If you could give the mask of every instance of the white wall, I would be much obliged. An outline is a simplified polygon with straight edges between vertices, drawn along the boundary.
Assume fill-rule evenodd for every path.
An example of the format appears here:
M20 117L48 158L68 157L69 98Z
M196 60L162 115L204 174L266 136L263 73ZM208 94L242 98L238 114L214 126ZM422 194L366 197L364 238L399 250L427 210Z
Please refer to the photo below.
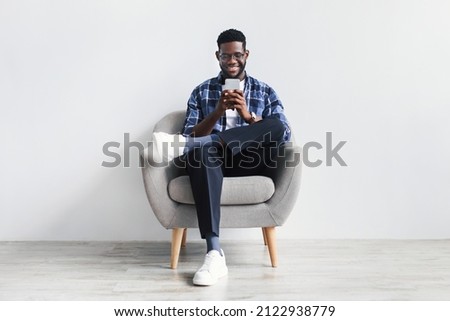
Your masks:
M131 168L103 168L101 162L111 160L102 154L102 145L109 141L123 142L123 133L129 132L132 140L146 142L155 122L170 110L183 109L191 90L200 82L219 73L214 56L217 34L230 27L241 29L247 36L251 53L247 68L250 74L272 85L281 96L299 142L317 141L325 145L325 132L333 132L334 141L348 141L340 153L349 166L304 168L301 194L294 211L285 226L279 229L279 238L450 238L450 131L449 127L450 73L449 2L443 1L235 1L219 2L203 0L189 1L23 1L1 0L0 5L0 106L1 110L0 207L0 240L167 240L170 234L158 224L148 205L135 152ZM226 230L223 238L255 239L261 236L259 230ZM310 153L312 157L324 157L323 151Z

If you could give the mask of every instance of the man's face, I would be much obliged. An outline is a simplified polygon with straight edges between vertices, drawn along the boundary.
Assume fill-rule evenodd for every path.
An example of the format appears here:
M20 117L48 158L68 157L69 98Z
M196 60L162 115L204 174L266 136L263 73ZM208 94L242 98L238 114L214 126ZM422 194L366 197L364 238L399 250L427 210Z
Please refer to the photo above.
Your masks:
M219 62L219 65L222 71L224 78L237 78L243 80L245 76L244 69L245 71L246 62L249 52L243 48L243 43L236 41L221 44L219 49L220 50L216 52L216 56Z

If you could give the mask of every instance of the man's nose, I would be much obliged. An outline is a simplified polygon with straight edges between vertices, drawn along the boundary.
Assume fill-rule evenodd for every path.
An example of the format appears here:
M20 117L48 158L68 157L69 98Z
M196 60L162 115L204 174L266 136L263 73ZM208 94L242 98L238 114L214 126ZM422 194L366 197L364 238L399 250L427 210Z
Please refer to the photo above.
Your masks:
M237 62L237 60L235 56L233 55L232 54L228 62L229 64L233 64Z

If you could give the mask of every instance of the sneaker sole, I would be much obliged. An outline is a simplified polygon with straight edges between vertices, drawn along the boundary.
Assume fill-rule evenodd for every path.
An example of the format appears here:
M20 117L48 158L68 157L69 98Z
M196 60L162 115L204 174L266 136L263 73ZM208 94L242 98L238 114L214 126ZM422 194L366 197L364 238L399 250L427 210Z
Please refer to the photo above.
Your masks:
M195 277L193 280L193 284L195 285L204 286L208 286L216 284L220 278L225 277L228 273L228 269L227 269L221 273L216 279L212 280L195 280Z

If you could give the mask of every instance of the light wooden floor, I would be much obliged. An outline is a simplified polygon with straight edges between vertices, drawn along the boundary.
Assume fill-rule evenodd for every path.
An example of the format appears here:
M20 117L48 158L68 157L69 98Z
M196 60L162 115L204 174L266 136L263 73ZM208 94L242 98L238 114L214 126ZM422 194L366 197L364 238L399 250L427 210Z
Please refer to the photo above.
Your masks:
M308 241L304 240L288 241L278 241L279 268L271 268L266 247L259 242L223 242L230 274L213 287L196 287L192 285L193 274L203 260L205 248L203 243L191 241L181 253L178 270L169 270L170 244L165 242L0 242L0 300L450 300L450 240L417 241L363 240L334 240Z

